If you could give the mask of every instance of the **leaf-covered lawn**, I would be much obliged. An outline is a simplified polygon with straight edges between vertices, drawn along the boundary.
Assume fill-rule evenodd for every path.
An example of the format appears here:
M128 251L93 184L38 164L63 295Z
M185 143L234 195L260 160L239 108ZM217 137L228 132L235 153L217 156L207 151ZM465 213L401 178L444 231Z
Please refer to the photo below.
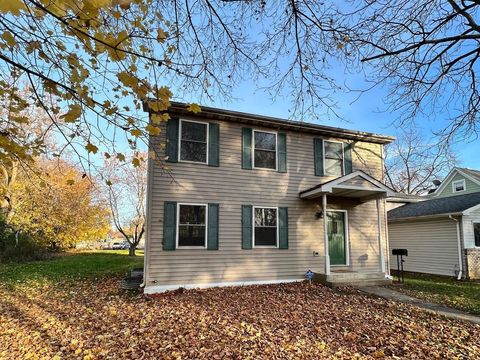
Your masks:
M405 278L405 285L395 288L409 295L418 298L435 303L441 304L469 312L475 314L480 314L480 282L458 281L452 278L429 275L407 275Z
M323 286L300 283L280 285L221 288L168 293L149 299L140 294L121 291L118 287L122 272L132 259L122 255L123 265L116 259L108 276L106 266L86 257L104 270L83 268L81 272L65 269L52 278L44 277L30 283L6 281L0 276L0 359L50 358L71 359L177 359L227 359L370 358L393 357L419 359L450 358L478 358L480 354L480 326L444 319L411 306L369 297L351 290L347 293L337 293ZM72 255L70 259L62 259L75 267L76 261L85 264L86 258L79 255ZM37 270L41 263L29 264ZM107 254L101 253L95 257L103 258ZM23 269L12 265L11 269Z
M101 277L111 275L118 275L126 273L134 267L143 267L143 251L137 251L138 256L132 257L127 256L129 250L102 250L100 251L81 251L62 254L51 260L41 261L35 261L23 263L14 263L0 264L0 283L6 284L33 283L49 283L57 281L72 280Z

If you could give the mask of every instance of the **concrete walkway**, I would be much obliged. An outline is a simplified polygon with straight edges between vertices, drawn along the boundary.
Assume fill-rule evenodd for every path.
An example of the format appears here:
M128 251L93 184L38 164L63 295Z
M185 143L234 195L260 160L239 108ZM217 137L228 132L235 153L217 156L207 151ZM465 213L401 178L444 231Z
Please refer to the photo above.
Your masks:
M466 313L462 311L455 309L417 299L388 288L377 286L368 286L364 287L356 287L363 292L375 296L404 303L413 305L442 316L453 319L474 322L472 323L480 324L480 317Z

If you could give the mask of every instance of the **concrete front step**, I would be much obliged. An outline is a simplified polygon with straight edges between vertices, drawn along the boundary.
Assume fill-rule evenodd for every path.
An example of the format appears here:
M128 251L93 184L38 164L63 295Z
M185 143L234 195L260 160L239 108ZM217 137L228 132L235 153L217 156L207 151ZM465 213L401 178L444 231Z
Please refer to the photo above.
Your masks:
M384 273L379 272L375 273L342 272L337 273L333 272L329 275L318 273L314 273L313 281L321 283L331 287L346 286L371 286L386 285L391 284L391 280L386 278Z

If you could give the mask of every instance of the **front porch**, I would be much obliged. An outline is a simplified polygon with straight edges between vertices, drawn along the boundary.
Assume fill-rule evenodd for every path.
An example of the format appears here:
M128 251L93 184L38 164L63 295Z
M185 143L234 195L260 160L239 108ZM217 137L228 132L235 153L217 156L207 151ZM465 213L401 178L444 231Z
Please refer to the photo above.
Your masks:
M388 258L387 226L384 202L385 197L394 196L394 191L369 175L361 171L356 171L349 174L300 192L299 196L306 201L316 201L321 200L321 205L316 215L318 219L322 219L323 253L318 255L323 257L323 266L312 270L314 274L313 280L333 287L351 285L372 285L387 284L391 281L389 277L386 262ZM352 203L349 210L335 204L342 203ZM351 226L349 220L351 213L355 216L355 226ZM354 246L356 245L355 262L351 253ZM368 266L364 265L368 262Z

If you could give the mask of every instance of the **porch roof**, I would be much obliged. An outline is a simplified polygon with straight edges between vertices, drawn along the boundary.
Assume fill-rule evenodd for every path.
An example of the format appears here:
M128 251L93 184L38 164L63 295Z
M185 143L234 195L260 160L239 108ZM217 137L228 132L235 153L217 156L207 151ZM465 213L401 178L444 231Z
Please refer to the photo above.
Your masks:
M362 171L359 170L335 179L304 190L299 193L300 198L305 199L314 199L320 197L325 194L333 196L353 198L363 199L365 200L382 197L388 197L396 195L395 191L385 185L376 179Z

